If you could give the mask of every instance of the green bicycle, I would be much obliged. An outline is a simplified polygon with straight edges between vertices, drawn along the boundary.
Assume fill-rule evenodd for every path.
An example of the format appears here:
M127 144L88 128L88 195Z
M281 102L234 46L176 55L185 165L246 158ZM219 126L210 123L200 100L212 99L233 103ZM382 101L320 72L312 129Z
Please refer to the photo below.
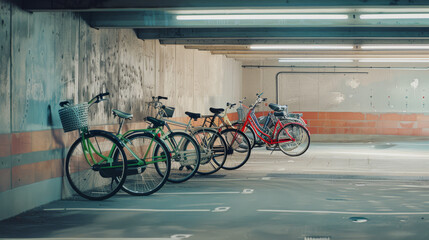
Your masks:
M88 110L92 105L105 100L105 96L109 95L109 93L102 93L93 98L87 103L72 105L70 101L64 101L60 103L61 108L59 111L60 118L65 132L79 130L80 137L72 144L66 158L65 167L65 171L67 179L74 191L84 198L91 200L101 200L109 198L118 192L121 188L125 191L135 191L141 189L145 189L145 193L150 194L160 189L167 180L170 169L170 153L162 140L158 138L156 133L162 129L160 126L154 130L136 133L128 139L120 138L109 132L100 130L89 130L88 125ZM142 177L142 173L149 172L150 167L156 163L163 163L164 167L161 176L157 170L158 177L156 181L148 181L147 178ZM117 110L113 111L123 119L129 119L133 115L126 114ZM163 149L155 154L154 148ZM128 156L124 149L124 148L128 150ZM129 157L130 161L126 161Z

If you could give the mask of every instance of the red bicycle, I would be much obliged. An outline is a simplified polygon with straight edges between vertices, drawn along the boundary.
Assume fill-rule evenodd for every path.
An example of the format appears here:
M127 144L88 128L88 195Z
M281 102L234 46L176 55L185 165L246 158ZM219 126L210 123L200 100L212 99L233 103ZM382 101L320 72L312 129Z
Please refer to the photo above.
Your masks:
M289 156L299 156L306 152L310 144L310 135L308 129L301 124L293 122L283 123L272 114L267 115L273 123L270 128L261 129L262 127L259 123L254 111L259 104L267 100L266 98L261 98L262 94L257 94L257 98L255 104L251 105L244 121L239 128L242 132L246 132L247 128L251 128L255 134L255 136L261 140L270 148L276 149L278 148L285 154Z

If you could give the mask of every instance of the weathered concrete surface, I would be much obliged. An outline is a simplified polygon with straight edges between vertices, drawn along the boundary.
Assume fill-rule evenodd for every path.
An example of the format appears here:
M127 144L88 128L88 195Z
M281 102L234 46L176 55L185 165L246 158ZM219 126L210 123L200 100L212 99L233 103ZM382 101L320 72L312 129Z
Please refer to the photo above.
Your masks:
M68 91L73 90L73 74L77 68L75 56L77 56L77 33L78 19L72 13L38 13L30 14L15 7L12 9L12 49L13 55L12 66L12 97L13 101L12 106L12 132L41 130L60 126L57 112L59 108L58 103L62 97L63 90Z
M10 35L10 4L0 1L0 61L1 65L0 70L0 112L1 110L0 119L0 134L6 133L10 133L10 61L11 57L10 52L10 44L11 40Z
M287 73L279 74L279 96L280 104L288 104L291 111L334 112L380 112L423 113L429 110L428 94L429 82L424 80L429 78L429 71L417 71L409 69L398 70L397 67L428 67L421 63L374 63L370 65L366 63L355 63L356 67L390 67L394 69L367 69L347 68L343 69L325 68L245 68L242 73L246 76L243 80L243 93L253 101L256 92L264 91L264 95L271 102L276 102L275 81L276 74L283 71L296 72L315 72L311 74ZM343 74L322 72L350 72ZM308 66L314 66L318 64L304 64ZM335 64L342 67L346 64Z
M64 185L61 176L62 160L66 155L67 145L74 141L73 134L63 135L58 114L60 100L70 99L76 103L85 101L102 92L107 91L111 93L109 102L103 102L90 109L90 125L116 124L117 120L112 117L111 110L115 108L133 113L135 118L130 122L142 122L147 113L146 103L153 96L162 95L170 98L165 104L178 108L174 116L183 117L185 111L198 111L208 113L208 107L212 105L223 106L226 102L241 96L241 67L236 61L194 50L187 50L182 46L162 46L156 41L143 41L138 39L132 30L109 29L99 30L90 28L80 16L73 13L30 13L8 3L4 0L0 0L0 102L0 191L0 219L6 218L40 205L59 198ZM234 82L236 87L233 92L224 90L225 82ZM42 192L50 191L36 199L31 197L37 192ZM33 153L39 157L28 157ZM228 64L228 70L221 69ZM42 171L48 175L41 176Z

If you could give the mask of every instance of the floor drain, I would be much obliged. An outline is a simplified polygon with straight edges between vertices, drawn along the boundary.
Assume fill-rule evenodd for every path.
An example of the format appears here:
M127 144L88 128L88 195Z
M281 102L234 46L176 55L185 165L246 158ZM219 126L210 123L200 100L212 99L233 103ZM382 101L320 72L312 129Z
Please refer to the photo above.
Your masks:
M352 222L359 223L364 223L368 221L368 219L363 217L351 217L349 218Z

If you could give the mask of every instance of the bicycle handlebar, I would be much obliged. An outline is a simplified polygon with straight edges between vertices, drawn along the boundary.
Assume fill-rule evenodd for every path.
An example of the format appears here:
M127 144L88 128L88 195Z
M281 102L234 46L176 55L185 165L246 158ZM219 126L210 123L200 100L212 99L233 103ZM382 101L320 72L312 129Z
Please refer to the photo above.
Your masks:
M104 92L106 93L101 93L97 95L88 102L90 105L101 102L102 101L108 100L102 97L104 97L110 95L110 93L108 92Z
M102 101L109 100L104 98L104 97L110 95L109 91L104 93L101 93L97 95L88 102L88 103L91 107L92 104L98 103ZM59 103L60 107L65 107L70 105L73 103L69 100L65 100L67 101L62 101Z
M257 107L258 105L259 104L267 100L267 98L261 98L261 97L263 93L263 92L259 94L257 92L256 96L257 94L257 98L254 104L250 106L249 107L253 109Z
M231 109L237 104L235 103L231 103L227 102L226 106L227 104L227 108L228 106L230 110Z

